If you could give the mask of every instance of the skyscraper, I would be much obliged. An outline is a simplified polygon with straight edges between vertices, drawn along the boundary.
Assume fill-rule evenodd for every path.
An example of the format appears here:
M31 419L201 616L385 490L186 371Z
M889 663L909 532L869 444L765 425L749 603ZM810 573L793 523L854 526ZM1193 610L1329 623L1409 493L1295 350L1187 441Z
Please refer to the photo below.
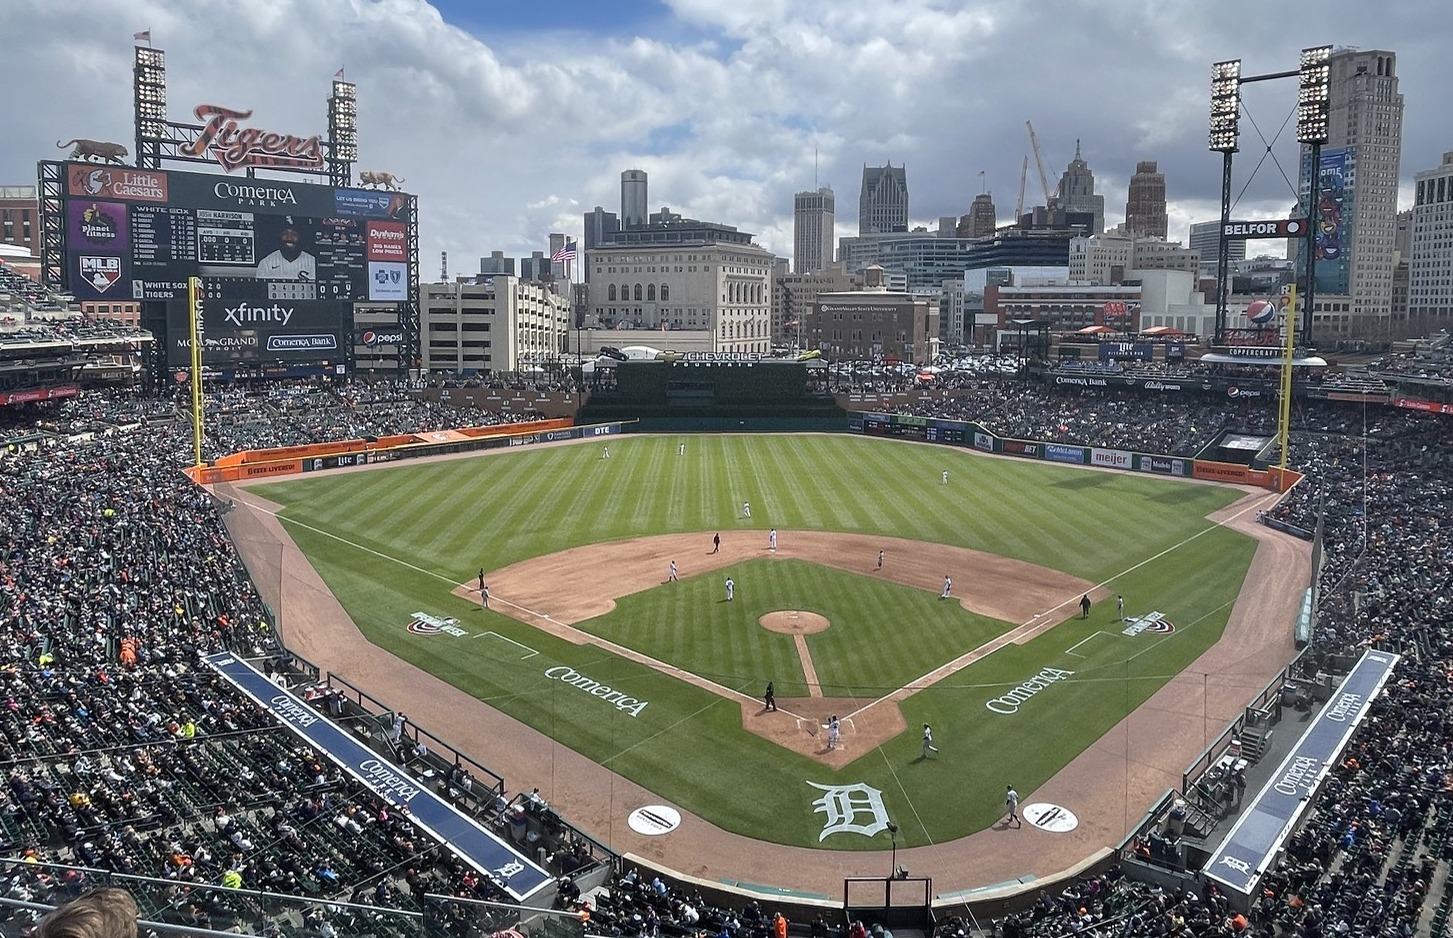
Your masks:
M979 238L992 236L997 228L996 208L992 200L992 196L986 193L982 193L974 198L968 213L960 218L957 233L960 238Z
M877 233L906 232L908 228L908 191L906 181L906 167L893 168L890 163L883 167L864 167L859 207L859 237Z
M814 191L797 192L794 197L794 250L793 254L794 274L808 274L823 270L833 263L835 212L835 196L831 187L822 187Z
M647 175L645 171L632 169L621 172L621 200L620 227L624 229L645 225L649 221Z
M1408 314L1412 331L1426 334L1453 326L1453 151L1443 153L1442 165L1416 173L1415 204L1412 211L1411 254L1408 288Z
M1315 331L1332 335L1386 335L1391 314L1397 201L1403 107L1392 51L1341 49L1330 57L1328 139L1320 153L1318 195L1309 212L1316 237L1316 304L1313 321ZM1301 164L1302 205L1306 207L1310 193L1310 150L1303 146Z
M1068 212L1079 212L1093 214L1094 222L1092 233L1097 234L1104 232L1104 197L1095 194L1094 174L1080 155L1080 142L1077 138L1075 155L1062 176L1058 188L1058 207Z
M1208 221L1191 224L1189 230L1188 247L1199 252L1202 269L1214 271L1218 263L1220 221ZM1245 260L1247 241L1239 239L1228 241L1228 259L1232 262Z
M1129 181L1127 202L1125 210L1127 231L1133 237L1166 237L1168 228L1165 180L1155 161L1142 161L1137 163L1136 171Z

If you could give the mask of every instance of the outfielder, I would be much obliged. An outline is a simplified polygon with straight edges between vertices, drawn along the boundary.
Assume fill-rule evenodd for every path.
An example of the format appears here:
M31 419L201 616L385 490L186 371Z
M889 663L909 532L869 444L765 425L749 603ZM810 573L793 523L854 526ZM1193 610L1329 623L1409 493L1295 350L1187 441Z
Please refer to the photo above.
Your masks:
M929 724L924 722L923 727L921 758L927 758L930 753L937 753L939 750L933 744L932 732Z
M730 602L734 600L734 580L729 576L725 581L725 585L726 601Z

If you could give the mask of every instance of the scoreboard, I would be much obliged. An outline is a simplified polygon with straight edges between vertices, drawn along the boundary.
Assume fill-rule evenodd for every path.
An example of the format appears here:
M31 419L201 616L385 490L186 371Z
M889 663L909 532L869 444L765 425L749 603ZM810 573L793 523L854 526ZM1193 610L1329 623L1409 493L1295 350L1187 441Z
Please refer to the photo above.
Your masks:
M246 280L258 281L258 289L247 289L237 295L283 301L404 302L409 298L411 277L408 229L414 196L401 193L328 187L287 181L67 163L65 167L65 264L67 287L80 299L178 300L185 297L188 277L216 279L215 291Z

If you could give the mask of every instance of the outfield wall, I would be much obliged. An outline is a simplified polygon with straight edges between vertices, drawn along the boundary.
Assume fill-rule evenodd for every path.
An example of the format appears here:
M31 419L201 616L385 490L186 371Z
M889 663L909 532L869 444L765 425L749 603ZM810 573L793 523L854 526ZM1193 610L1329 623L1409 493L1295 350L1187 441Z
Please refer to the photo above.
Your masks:
M1253 485L1282 492L1301 479L1301 474L1288 470L1284 477L1279 469L1257 470L1243 465L1126 450L1000 437L979 423L902 414L853 412L849 414L849 431L863 435L914 440L970 448L983 452L1075 465L1119 469L1175 477Z
M220 458L212 466L190 467L184 470L193 481L205 485L223 482L252 481L259 479L405 459L621 434L623 422L575 426L570 418L554 420L428 432L366 440L354 440L243 452Z

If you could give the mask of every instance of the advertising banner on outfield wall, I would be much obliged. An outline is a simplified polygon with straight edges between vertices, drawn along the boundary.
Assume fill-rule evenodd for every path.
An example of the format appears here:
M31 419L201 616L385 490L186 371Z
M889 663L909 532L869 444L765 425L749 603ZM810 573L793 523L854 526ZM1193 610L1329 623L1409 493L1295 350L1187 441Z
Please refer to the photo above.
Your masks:
M1087 450L1083 447L1049 443L1044 445L1043 449L1044 459L1052 461L1082 465L1086 463L1086 456Z
M1185 477L1191 475L1191 460L1169 457L1136 454L1135 470L1144 472Z
M1203 460L1194 460L1192 476L1197 479L1225 482L1242 483L1250 481L1248 477L1249 467L1237 464Z
M994 443L995 439L992 435L976 430L973 434L972 440L974 448L987 452L992 452L994 449Z
M1127 451L1096 448L1091 448L1091 465L1120 469L1131 469L1133 464L1133 455Z

